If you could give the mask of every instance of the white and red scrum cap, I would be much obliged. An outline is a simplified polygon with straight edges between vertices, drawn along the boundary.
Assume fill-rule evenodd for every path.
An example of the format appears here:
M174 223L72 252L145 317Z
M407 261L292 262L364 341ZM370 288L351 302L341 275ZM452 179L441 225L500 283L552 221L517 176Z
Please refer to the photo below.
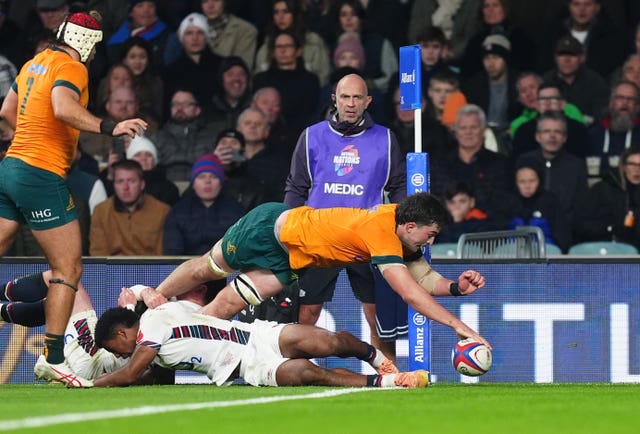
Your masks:
M79 53L81 62L87 62L95 45L102 40L103 35L100 24L97 18L87 13L73 13L65 19L65 20L60 26L57 35L57 40L71 47Z

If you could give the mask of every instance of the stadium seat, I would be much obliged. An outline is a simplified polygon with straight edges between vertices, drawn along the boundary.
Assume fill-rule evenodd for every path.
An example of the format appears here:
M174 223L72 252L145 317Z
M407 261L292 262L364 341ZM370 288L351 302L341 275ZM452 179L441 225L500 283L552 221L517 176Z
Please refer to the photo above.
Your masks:
M549 243L545 243L546 254L549 255L558 255L562 254L561 248L557 246L557 245Z
M457 249L458 243L441 243L439 244L435 244L430 247L430 252L432 256L438 256L457 257Z
M616 242L587 242L574 245L569 249L568 254L573 255L631 255L638 254L638 249L632 245L626 243Z

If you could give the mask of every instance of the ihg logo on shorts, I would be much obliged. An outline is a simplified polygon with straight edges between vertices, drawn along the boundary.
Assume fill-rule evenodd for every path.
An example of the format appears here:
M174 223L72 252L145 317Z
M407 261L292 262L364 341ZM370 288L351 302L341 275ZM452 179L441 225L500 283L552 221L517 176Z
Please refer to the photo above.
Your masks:
M31 221L37 223L44 222L56 219L57 217L52 217L52 213L51 209L44 209L42 210L35 210L31 211Z

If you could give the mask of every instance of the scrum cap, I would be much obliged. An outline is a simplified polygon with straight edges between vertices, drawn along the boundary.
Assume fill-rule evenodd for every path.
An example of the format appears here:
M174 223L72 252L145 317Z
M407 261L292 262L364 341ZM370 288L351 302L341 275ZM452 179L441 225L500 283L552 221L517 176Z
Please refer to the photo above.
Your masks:
M79 53L81 62L87 61L95 45L102 40L102 31L98 20L93 16L86 13L74 13L66 18L64 22L60 25L57 35L57 40L69 46L74 49Z

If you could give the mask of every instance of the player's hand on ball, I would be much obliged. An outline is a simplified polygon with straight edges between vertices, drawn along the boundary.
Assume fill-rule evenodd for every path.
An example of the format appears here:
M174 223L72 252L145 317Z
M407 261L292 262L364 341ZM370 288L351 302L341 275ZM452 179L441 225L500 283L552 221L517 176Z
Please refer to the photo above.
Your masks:
M472 339L458 341L452 350L451 356L451 360L454 368L461 374L469 376L477 376L482 375L488 371L492 364L492 355L490 350L483 344Z
M467 326L463 323L462 327L455 327L455 331L457 335L460 340L471 339L484 344L487 348L492 349L491 344L487 340Z
M485 286L485 279L483 275L476 271L472 270L467 270L461 274L458 278L458 285L460 292L464 295L468 295Z

